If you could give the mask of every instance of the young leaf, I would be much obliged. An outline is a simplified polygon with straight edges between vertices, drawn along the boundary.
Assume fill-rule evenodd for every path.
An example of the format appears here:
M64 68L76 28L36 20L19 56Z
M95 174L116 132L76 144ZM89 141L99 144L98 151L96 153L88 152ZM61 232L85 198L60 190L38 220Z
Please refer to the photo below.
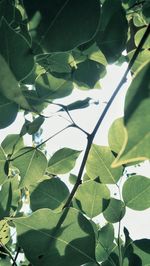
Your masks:
M83 100L79 100L72 103L64 107L68 110L69 111L70 111L78 109L82 109L87 107L91 104L90 103L91 98L89 97L88 97ZM66 109L62 108L58 110L58 112L62 111L66 111L64 110Z
M149 131L150 119L149 109L150 103L149 91L150 81L149 77L150 75L150 62L144 64L137 73L132 82L128 90L125 101L125 114L124 121L126 129L125 130L125 138L123 146L120 152L115 160L112 165L114 167L131 162L142 161L150 158L150 129Z
M30 204L32 211L36 211L37 209L46 208L57 211L62 209L63 206L69 195L69 191L66 185L58 178L52 178L49 180L45 180L41 182L36 185L35 184L31 185L29 189L30 191Z
M143 176L132 176L124 183L123 188L122 195L123 193L123 199L127 207L128 207L134 210L144 210L150 207L150 179Z
M66 210L62 211L64 212L56 213L47 209L42 209L35 212L29 217L19 218L14 218L13 221L16 227L17 231L18 240L20 245L23 249L27 258L31 263L31 264L39 266L58 265L58 261L61 266L66 266L71 261L71 266L81 265L88 262L95 262L95 238L93 229L91 224L81 213L71 207L68 213L63 223L64 224L60 224L62 216L66 215Z
M8 242L10 238L10 232L9 227L6 221L7 220L1 220L0 223L0 245L3 244L1 245L6 245Z
M8 25L7 21L3 18L1 21L0 26L0 39L4 41L0 41L0 52L1 56L5 59L6 64L7 63L10 70L13 74L17 81L19 81L25 78L32 70L34 66L34 59L33 55L30 51L31 48L25 38L21 35L15 31ZM0 65L3 65L3 68L7 68L3 64L1 61ZM15 86L14 82L11 84L11 80L10 82L10 86L14 84ZM7 70L6 76L8 75L8 71ZM10 79L13 81L12 78Z
M89 217L92 218L96 216L102 212L107 208L109 202L110 194L109 190L106 185L98 183L94 181L90 180L90 181L85 182L79 186L79 187L75 195L74 206L78 208L83 212Z
M22 133L23 134L27 133L31 135L36 133L40 128L42 124L43 124L45 120L44 117L40 116L36 118L32 121L34 122L31 122L27 120L26 119L24 126L23 124Z
M27 147L20 150L16 153L15 153L13 157L14 161L13 160L13 165L19 169L21 178L20 187L21 188L25 187L29 187L29 185L37 183L43 176L47 167L47 160L44 154L39 150L35 149L31 147Z
M103 213L104 217L108 222L113 223L119 222L124 216L125 214L125 207L124 203L120 200L113 198L111 198L108 206L104 212Z
M13 74L7 63L1 54L0 55L0 65L4 66L0 68L0 91L7 99L16 103L25 109L30 109L30 107L22 92L20 87L19 87L18 83ZM11 120L15 120L13 119L11 118ZM14 113L13 116L14 118ZM17 109L16 111L18 111ZM16 114L15 115L16 117Z
M100 14L100 4L98 0L86 0L81 4L80 0L72 0L68 1L64 0L57 2L54 0L49 1L51 2L43 1L43 2L31 0L30 3L28 0L24 0L24 5L28 15L29 19L33 18L38 13L40 18L37 29L37 37L40 43L47 51L52 52L68 51L92 39L93 38L98 26Z
M143 28L138 31L137 32L135 35L135 42L136 46L138 46L143 36L146 29L145 27ZM148 36L147 40L144 42L146 43L144 43L142 48L145 49L149 49L150 47L150 36Z
M99 177L100 182L104 183L105 184L113 184L117 183L122 174L122 167L121 167L117 169L112 169L111 166L110 166L114 159L115 158L111 151L109 147L101 146L100 146L93 144L91 149L89 155L86 166L86 170L88 175L91 179L96 179L94 178Z
M50 159L48 165L48 169L47 169L49 173L54 174L65 174L71 171L74 167L77 159L80 153L80 151L67 148L63 148L54 153L54 154Z
M19 134L8 134L2 142L1 145L4 150L6 154L11 154L13 150L13 148L15 152L20 149L23 148L24 144L23 139Z
M125 137L125 131L123 122L123 118L119 118L115 120L112 124L109 130L108 134L108 138L109 146L111 149L113 151L118 154L121 149L123 145Z
M113 244L114 238L114 230L113 225L108 223L104 226L98 231L98 237L96 249L96 258L98 261L102 261L106 260L114 247L114 242Z

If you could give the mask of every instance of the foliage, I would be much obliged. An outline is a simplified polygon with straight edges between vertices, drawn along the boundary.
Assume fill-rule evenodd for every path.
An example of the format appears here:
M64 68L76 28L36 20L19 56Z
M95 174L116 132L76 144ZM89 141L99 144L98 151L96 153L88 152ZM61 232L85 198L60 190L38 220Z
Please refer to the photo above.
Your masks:
M144 210L150 207L150 179L142 175L134 175L127 178L121 187L122 176L128 165L132 165L150 159L150 116L149 112L150 100L150 24L150 1L122 0L69 0L50 1L30 0L0 0L0 7L0 129L4 129L13 123L18 113L22 112L24 120L20 133L12 132L1 142L0 153L0 265L27 266L31 265L54 266L94 266L99 265L112 266L149 265L150 257L150 239L132 240L124 227L124 238L121 240L121 220L126 214L127 208L139 211ZM59 104L56 100L70 95L73 90L91 90L100 87L99 82L106 74L106 68L109 63L121 64L125 60L129 63L128 67L123 77L112 96L106 105L91 133L87 132L72 119L71 112L76 110L80 112L91 104L93 100L89 97L67 104ZM68 128L77 128L88 138L77 176L71 173L81 152L67 147L57 150L49 160L43 144ZM132 81L125 98L124 117L116 119L110 128L108 136L109 147L94 144L93 140L108 110L125 81L130 70L132 75ZM36 140L42 132L41 126L51 117L44 115L44 111L47 106L52 104L58 107L57 114L66 113L69 125L37 144ZM70 174L69 180L73 187L71 192L63 179L63 174ZM106 221L104 226L96 223L94 217L101 214ZM32 136L33 143L32 147L24 145L24 136ZM116 187L120 195L119 199L111 194L111 186ZM31 210L26 215L24 207L26 203ZM114 228L116 222L118 227L118 234L116 235ZM123 50L127 50L127 56L122 56ZM20 252L23 256L23 263L19 259ZM13 231L17 236L17 241L14 241ZM29 120L28 114L34 119Z

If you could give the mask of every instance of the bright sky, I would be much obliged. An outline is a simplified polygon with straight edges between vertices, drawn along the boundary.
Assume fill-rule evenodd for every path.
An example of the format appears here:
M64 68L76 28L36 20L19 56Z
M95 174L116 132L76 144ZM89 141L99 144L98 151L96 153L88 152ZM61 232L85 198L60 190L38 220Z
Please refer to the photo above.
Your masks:
M77 89L69 96L62 100L58 100L55 102L60 103L67 104L80 99L85 99L86 97L90 97L96 101L99 101L99 105L92 104L90 107L79 111L72 111L71 114L73 118L76 123L87 131L91 131L94 127L96 123L98 118L110 96L118 84L126 68L126 62L121 67L115 66L109 66L107 69L107 75L101 83L102 89L98 90L84 91L80 91ZM126 214L122 221L122 225L127 227L130 233L131 238L135 239L146 238L150 238L149 222L150 220L150 210L143 211L137 212L127 208ZM111 107L108 113L105 118L101 127L98 131L94 141L96 144L103 145L108 145L107 136L109 127L114 120L119 117L123 116L124 102L125 95L130 81L130 76L128 81L122 88ZM57 150L63 147L68 147L79 150L84 150L86 143L86 137L83 133L76 129L68 129L59 135L48 142L46 146L50 156ZM69 123L63 118L56 115L44 121L42 138L44 140L66 126ZM9 127L0 131L1 142L7 134L19 133L21 128L24 121L21 112L17 118L15 122ZM150 164L147 162L138 170L140 174L150 177L147 173L150 173ZM76 174L79 167L82 154L77 162L77 167L71 172ZM27 145L31 145L31 138L27 137L26 136L25 141ZM51 106L45 112L45 114L50 115L52 110ZM114 186L110 186L112 193L118 192ZM101 216L96 218L97 222L101 221L104 222ZM116 223L116 229L119 227ZM131 173L133 168L130 168ZM62 115L67 118L65 114Z

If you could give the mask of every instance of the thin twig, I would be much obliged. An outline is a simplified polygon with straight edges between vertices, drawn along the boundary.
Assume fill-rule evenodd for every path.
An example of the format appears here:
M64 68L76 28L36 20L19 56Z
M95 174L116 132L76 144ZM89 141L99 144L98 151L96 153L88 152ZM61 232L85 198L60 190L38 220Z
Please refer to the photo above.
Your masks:
M78 175L77 180L68 198L63 208L68 207L70 206L72 199L77 190L79 185L81 184L81 180L82 176L85 166L88 156L90 149L96 134L102 122L108 111L116 96L122 87L125 82L126 82L128 73L129 73L134 63L140 52L142 47L146 40L150 32L150 24L149 24L133 56L130 61L126 71L125 72L122 78L114 92L110 98L107 104L99 118L95 127L93 131L88 137L87 145L85 151L82 162L81 163L81 167L80 167Z
M1 242L1 246L4 248L6 252L9 256L13 262L13 266L17 266L17 264L11 253L8 248L4 245L3 246Z
M21 250L21 247L18 247L14 260L16 262L19 254ZM14 261L12 265L13 266L15 266Z

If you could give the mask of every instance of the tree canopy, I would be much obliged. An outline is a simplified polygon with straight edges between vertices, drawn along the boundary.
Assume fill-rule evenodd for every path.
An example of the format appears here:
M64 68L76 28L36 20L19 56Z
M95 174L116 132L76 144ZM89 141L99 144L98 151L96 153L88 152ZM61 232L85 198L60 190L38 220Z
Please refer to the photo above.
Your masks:
M122 185L121 181L127 166L135 165L150 159L150 29L150 1L126 0L42 0L0 0L0 129L5 129L18 118L18 113L22 113L24 120L20 133L12 132L1 141L0 150L0 266L7 266L94 266L98 265L107 266L148 266L150 262L150 239L145 239L132 240L129 231L125 227L121 236L121 223L127 208L138 211L147 210L150 206L150 179L143 175L134 174L127 176ZM118 85L100 115L95 126L90 133L76 123L71 116L71 111L76 110L80 112L91 104L90 97L72 102L67 105L57 103L75 90L89 91L95 89L100 89L100 82L107 73L107 65L112 64L122 65L123 61L129 63L122 79L118 78ZM87 141L77 176L72 173L81 151L65 147L58 150L48 159L44 144L68 128L76 128L84 134ZM95 136L116 96L126 81L129 73L133 77L125 98L124 109L124 116L115 120L109 130L108 138L109 146L101 146L94 143ZM48 105L56 105L59 113L65 113L68 117L69 125L40 142L43 122L51 118L43 114ZM24 136L32 136L33 145L27 147L24 143ZM72 188L71 192L66 182L60 176L68 173ZM105 220L105 225L95 222L94 218L101 214ZM116 187L119 194L119 199L111 194L110 185ZM30 211L26 215L24 205L26 201ZM118 224L118 234L116 235L114 228Z

